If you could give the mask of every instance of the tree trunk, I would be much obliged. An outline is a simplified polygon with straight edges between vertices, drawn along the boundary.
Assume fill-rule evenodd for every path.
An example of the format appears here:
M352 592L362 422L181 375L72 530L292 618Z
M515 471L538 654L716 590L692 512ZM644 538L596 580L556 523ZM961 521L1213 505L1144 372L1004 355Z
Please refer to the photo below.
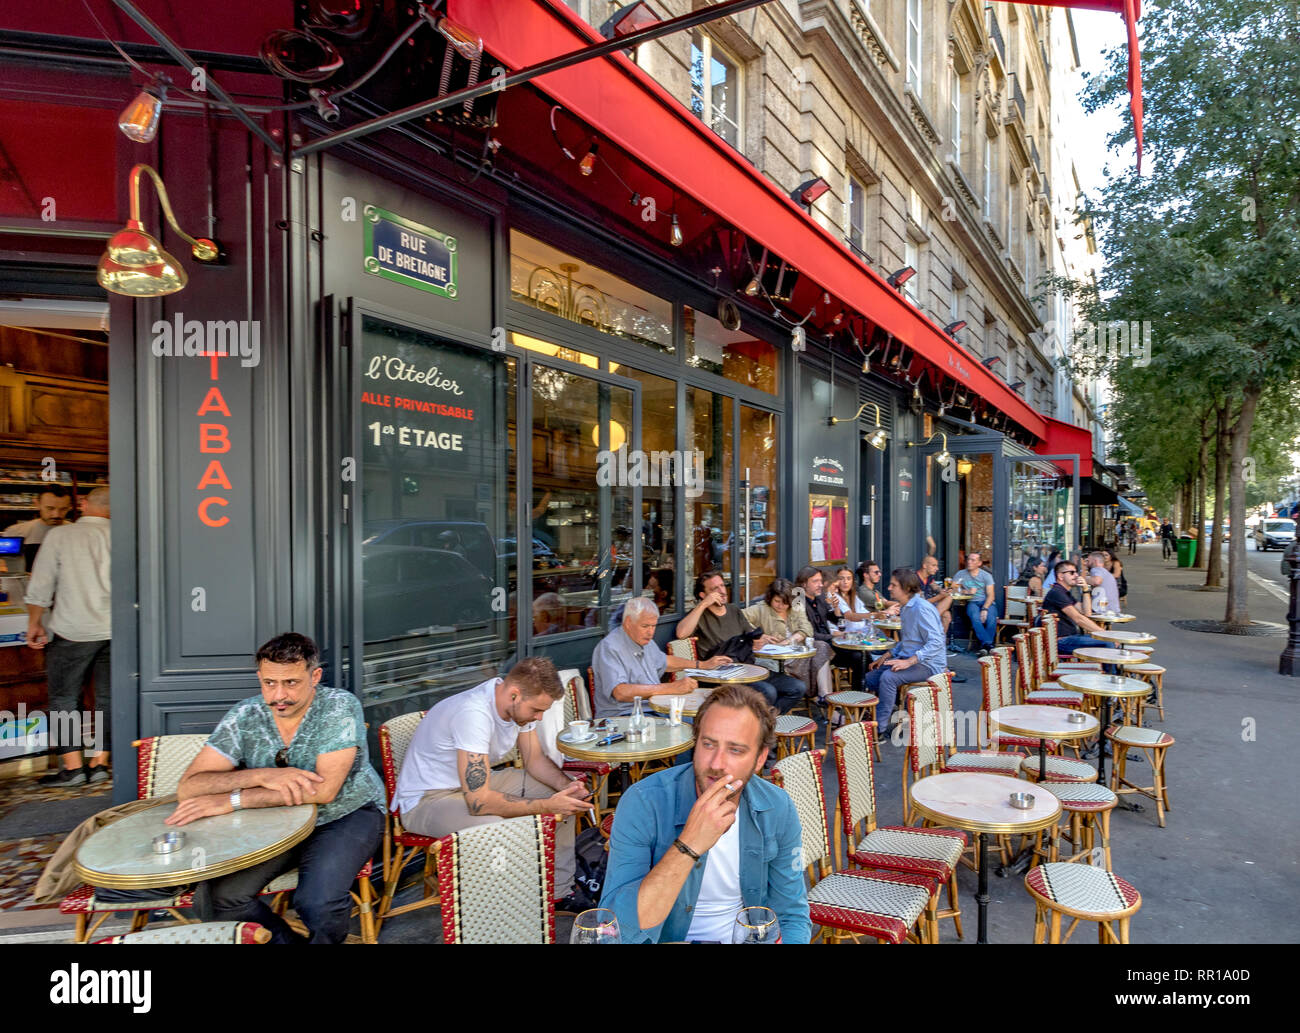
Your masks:
M1208 413L1201 418L1200 439L1196 479L1195 512L1195 536L1197 544L1193 569L1204 570L1207 566L1205 531L1205 518L1208 475L1209 447L1212 435Z
M1232 427L1230 464L1229 511L1231 526L1237 529L1230 539L1229 548L1228 596L1224 620L1227 624L1250 625L1248 594L1249 585L1245 543L1245 506L1244 463L1262 386L1251 384L1244 389L1239 415Z
M1206 587L1218 587L1222 581L1222 531L1229 459L1229 403L1226 399L1222 406L1217 407L1215 443L1214 502L1210 537L1206 583Z

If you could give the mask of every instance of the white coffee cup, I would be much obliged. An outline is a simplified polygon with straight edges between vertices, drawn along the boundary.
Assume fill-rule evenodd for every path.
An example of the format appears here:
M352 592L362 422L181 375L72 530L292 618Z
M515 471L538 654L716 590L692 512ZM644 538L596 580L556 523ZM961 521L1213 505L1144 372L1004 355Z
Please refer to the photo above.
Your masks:
M568 731L571 738L576 739L584 738L589 734L590 722L585 720L574 720L569 723L568 727Z

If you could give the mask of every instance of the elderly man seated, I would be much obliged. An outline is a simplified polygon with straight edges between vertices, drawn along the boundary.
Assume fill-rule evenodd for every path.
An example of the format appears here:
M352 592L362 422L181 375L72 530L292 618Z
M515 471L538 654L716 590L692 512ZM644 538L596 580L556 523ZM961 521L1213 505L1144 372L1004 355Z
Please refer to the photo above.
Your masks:
M653 640L660 611L653 600L647 597L635 597L626 603L621 624L609 633L596 648L592 656L593 688L596 720L630 714L635 698L666 694L685 694L697 688L699 684L691 677L668 683L661 682L665 671L676 672L693 666L689 659L666 654ZM715 669L729 662L725 657L715 657L698 665L704 669Z
M262 694L239 702L224 716L182 778L178 788L179 803L165 823L181 826L200 818L244 809L317 804L316 828L306 840L282 854L229 875L202 882L196 888L195 907L205 920L255 922L267 928L277 944L303 940L258 897L266 885L295 866L300 873L293 906L310 932L311 943L341 943L346 939L351 909L350 886L380 845L384 829L383 786L369 759L361 702L351 692L321 685L322 670L314 642L301 634L287 633L268 641L255 655Z

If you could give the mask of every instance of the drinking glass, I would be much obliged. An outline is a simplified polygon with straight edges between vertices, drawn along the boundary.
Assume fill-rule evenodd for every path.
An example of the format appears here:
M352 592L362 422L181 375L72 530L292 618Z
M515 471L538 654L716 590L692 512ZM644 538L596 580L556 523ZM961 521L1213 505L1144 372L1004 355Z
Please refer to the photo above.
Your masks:
M681 726L684 711L685 701L685 696L674 696L670 699L669 724L672 726Z
M614 912L610 909L598 908L582 912L575 918L570 935L570 944L620 944L621 938L618 923Z
M742 908L737 914L732 933L732 944L774 944L782 942L779 923L774 911L766 907L755 906Z

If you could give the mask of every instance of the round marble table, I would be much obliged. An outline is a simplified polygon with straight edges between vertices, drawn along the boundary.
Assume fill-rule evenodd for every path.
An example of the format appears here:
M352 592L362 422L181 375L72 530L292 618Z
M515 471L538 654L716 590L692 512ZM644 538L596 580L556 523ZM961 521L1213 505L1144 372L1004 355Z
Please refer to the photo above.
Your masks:
M897 644L895 640L887 638L865 641L859 640L859 636L865 636L865 633L850 632L843 636L832 638L832 646L850 652L852 663L851 669L852 685L853 690L862 690L865 684L866 668L866 654L871 653L885 653ZM881 626L877 623L877 629Z
M599 745L603 735L583 744L573 744L557 738L557 747L564 755L577 760L605 762L622 766L673 757L691 748L694 735L693 727L685 724L675 726L653 718L655 738L648 742L628 743L625 739L607 746ZM625 732L629 717L617 717L605 719L620 732Z
M767 660L777 663L778 673L784 673L786 663L790 661L810 658L815 655L815 649L796 646L790 648L794 651L775 653L771 653L761 650L754 650L754 657Z
M1122 648L1128 645L1149 645L1157 642L1156 636L1147 633L1119 630L1106 630L1094 633L1092 637L1109 642L1113 642Z
M1144 697L1152 691L1150 684L1141 679L1091 672L1058 672L1057 681L1065 687L1105 701L1103 715L1107 725L1112 721L1113 700ZM1105 785L1105 748L1099 736L1098 751L1098 783ZM1129 656L1143 657L1143 654L1104 649L1076 650L1076 657L1081 652L1111 654L1121 652ZM1143 661L1137 660L1123 663L1139 663Z
M1092 620L1096 623L1106 625L1112 625L1132 622L1137 619L1136 615L1117 613L1095 613L1090 615Z
M1144 663L1148 658L1146 654L1117 648L1081 647L1074 650L1073 655L1076 659L1105 664L1123 666Z
M697 689L684 694L662 694L649 697L648 702L650 709L661 714L669 714L673 700L683 700L683 716L694 717L703 703L711 693L713 689Z
M1068 715L1075 712L1063 707L1038 705L1008 705L989 712L989 725L1011 733L1039 738L1039 781L1046 781L1046 743L1048 739L1063 740L1086 738L1099 731L1099 721L1090 715L1084 714L1086 720L1080 723L1069 722Z
M164 825L164 820L175 811L175 803L170 801L134 813L98 830L78 847L74 863L76 874L89 885L117 889L146 889L179 885L220 877L271 859L306 839L315 828L316 806L311 804L247 809L201 818L181 826ZM153 852L153 837L177 830L186 836L179 850L163 855Z
M891 619L876 619L874 622L877 631L883 632L897 636L901 631L901 620Z
M943 773L919 779L911 788L912 805L923 815L944 825L975 832L978 838L978 943L987 943L988 871L987 834L1029 833L1055 826L1063 808L1056 796L1044 789L1032 792L1034 787L1023 781L1002 776L979 773ZM1012 807L1009 801L1010 793L1030 790L1034 798L1033 806L1025 810Z
M718 677L714 672L710 671L705 672L697 668L691 670L700 672L689 674L698 682L705 682L733 684L744 684L762 681L772 672L760 666L753 664L741 664L745 671L726 678Z

